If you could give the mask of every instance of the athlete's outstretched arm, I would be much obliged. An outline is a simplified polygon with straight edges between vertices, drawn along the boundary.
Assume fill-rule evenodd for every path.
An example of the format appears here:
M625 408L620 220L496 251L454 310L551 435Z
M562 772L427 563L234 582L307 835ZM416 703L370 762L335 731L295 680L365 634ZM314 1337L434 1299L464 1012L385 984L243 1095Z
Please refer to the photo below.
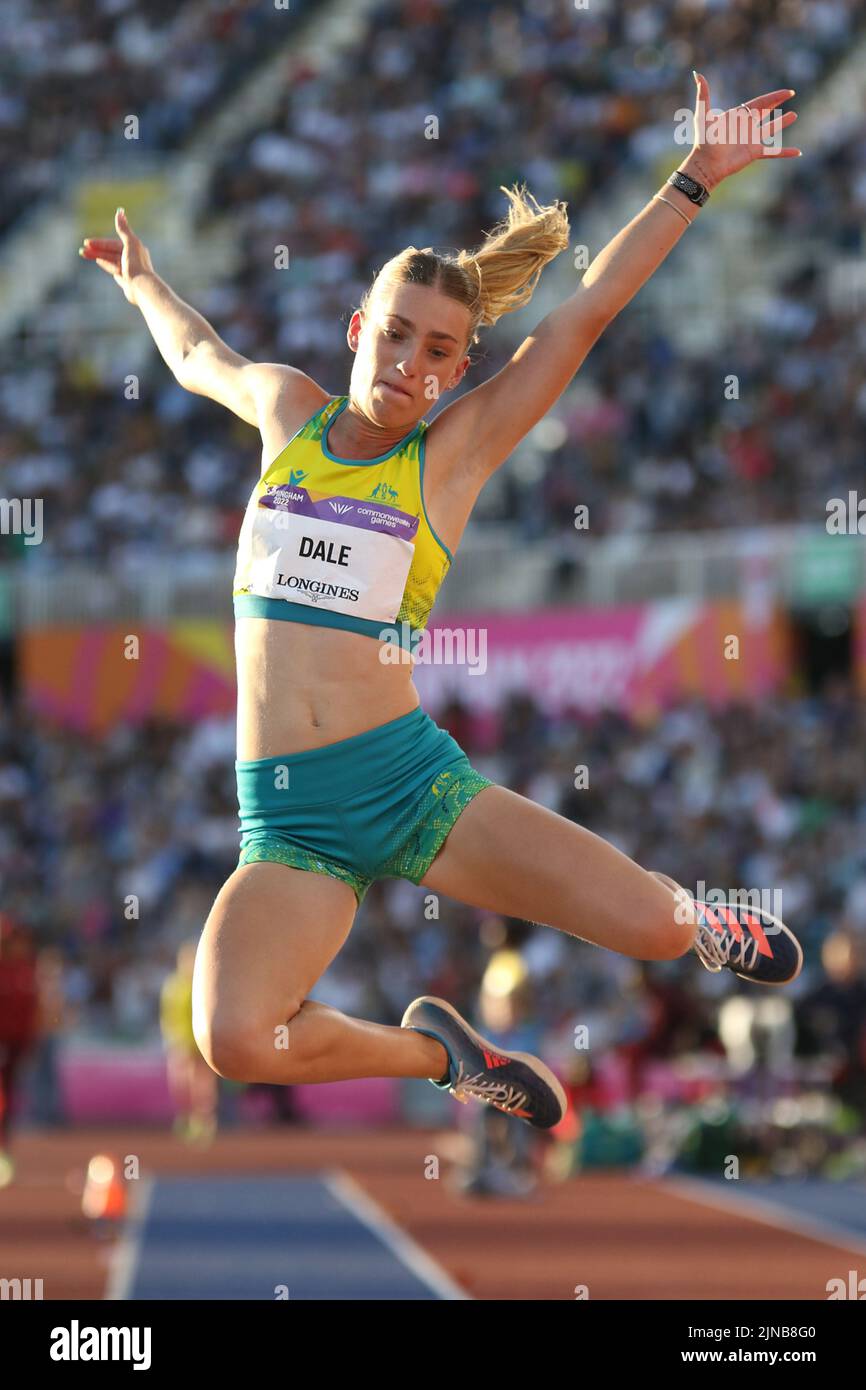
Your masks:
M473 439L471 469L487 478L558 399L602 332L662 263L699 211L685 194L667 184L659 191L674 207L653 197L636 217L602 250L586 271L580 287L566 301L546 316L498 373L441 412L458 439ZM765 122L764 115L794 94L790 88L767 93L732 111L708 116L709 89L705 77L698 76L694 145L678 168L712 191L725 178L760 158L797 156L800 150L780 146L780 131L796 119L795 111ZM764 146L762 139L774 136L774 146Z
M154 270L148 249L132 230L124 211L118 208L115 219L118 239L87 238L79 253L113 276L128 301L140 309L159 351L180 384L192 393L203 395L224 406L251 425L259 426L263 409L267 410L287 377L304 375L280 364L252 362L231 350L203 316L183 301Z

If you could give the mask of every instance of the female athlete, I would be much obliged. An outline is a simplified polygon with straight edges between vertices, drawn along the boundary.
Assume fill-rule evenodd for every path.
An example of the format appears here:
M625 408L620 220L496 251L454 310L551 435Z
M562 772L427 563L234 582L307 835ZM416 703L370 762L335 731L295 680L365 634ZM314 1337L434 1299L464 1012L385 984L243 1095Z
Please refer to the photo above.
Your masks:
M248 1082L315 1083L371 1076L424 1077L462 1100L479 1099L542 1129L559 1123L565 1094L552 1071L533 1055L497 1051L444 1000L424 997L409 1004L399 1028L355 1019L307 996L349 936L357 906L374 878L401 877L479 908L543 924L640 960L672 959L692 949L712 971L728 967L744 979L778 986L796 978L802 949L783 922L755 909L709 908L660 872L648 872L598 836L477 773L452 737L423 711L411 677L411 655L482 487L562 393L605 328L660 265L720 182L760 158L797 156L779 138L796 114L767 115L795 93L776 90L724 113L710 114L707 80L696 73L695 143L675 174L594 260L576 291L544 319L497 374L452 402L429 425L423 416L466 374L478 331L529 300L544 266L569 244L565 205L541 206L524 191L507 189L508 213L474 253L405 248L380 270L347 327L354 361L348 395L333 396L297 368L242 359L155 274L148 252L119 208L114 239L87 239L80 253L108 272L142 313L164 359L184 388L219 402L261 432L264 462L241 529L234 589L238 683L237 773L241 836L240 861L214 902L198 945L194 982L194 1034L204 1057L219 1075Z

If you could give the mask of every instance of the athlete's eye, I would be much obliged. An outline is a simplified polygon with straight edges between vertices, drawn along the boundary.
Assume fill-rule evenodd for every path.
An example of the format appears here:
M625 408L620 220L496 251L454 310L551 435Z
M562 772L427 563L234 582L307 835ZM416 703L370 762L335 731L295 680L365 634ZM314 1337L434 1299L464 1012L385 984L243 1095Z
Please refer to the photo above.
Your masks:
M383 329L385 336L392 340L403 341L403 335L389 326L385 326ZM439 349L431 349L431 354L443 359L448 355L446 351Z

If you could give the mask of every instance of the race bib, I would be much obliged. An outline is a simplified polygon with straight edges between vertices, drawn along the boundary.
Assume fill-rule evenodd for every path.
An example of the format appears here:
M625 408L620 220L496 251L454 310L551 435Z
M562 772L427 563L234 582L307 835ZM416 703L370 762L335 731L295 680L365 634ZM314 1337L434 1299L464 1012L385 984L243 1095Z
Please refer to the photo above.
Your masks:
M375 621L394 622L399 611L413 557L419 518L391 506L344 496L312 496L305 488L284 484L270 485L260 497L253 517L248 593L315 606Z

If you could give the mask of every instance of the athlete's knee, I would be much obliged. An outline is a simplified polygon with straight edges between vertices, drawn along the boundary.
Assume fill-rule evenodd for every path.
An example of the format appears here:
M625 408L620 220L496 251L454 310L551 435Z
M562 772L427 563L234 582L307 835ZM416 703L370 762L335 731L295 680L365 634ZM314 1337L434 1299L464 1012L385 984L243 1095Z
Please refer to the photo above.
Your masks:
M256 1041L254 1033L245 1027L235 1027L215 1019L210 1025L195 1032L196 1042L203 1057L214 1072L221 1077L238 1082L248 1082L260 1079L255 1073L258 1069L256 1054Z
M277 1023L267 1020L256 1020L248 1016L240 1018L235 1014L216 1015L194 1030L198 1047L210 1067L221 1077L238 1082L290 1082L294 1079L292 1063L299 1059L292 1058L290 1022L301 1006L292 1003L287 1006L284 1020Z
M695 914L691 898L674 880L655 871L650 871L650 877L656 880L665 891L660 895L657 890L653 894L653 905L651 911L651 938L654 953L646 959L675 959L685 954L693 944L695 933Z

